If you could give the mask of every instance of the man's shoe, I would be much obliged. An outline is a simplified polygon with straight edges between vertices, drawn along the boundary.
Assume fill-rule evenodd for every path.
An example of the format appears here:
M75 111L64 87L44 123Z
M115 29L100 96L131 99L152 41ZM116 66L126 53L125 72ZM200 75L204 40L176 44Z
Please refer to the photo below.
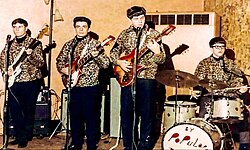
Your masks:
M28 142L26 141L22 142L21 141L18 145L18 148L23 148L27 147Z
M76 147L75 145L71 144L68 146L68 150L82 150L82 148L80 147Z
M10 142L9 141L9 145L17 145L18 143L18 141L16 139Z

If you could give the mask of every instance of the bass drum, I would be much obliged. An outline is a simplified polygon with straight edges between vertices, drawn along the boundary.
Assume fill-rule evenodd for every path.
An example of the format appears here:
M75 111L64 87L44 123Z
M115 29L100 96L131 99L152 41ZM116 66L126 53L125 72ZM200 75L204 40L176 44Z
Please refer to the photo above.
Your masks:
M193 150L197 149L202 150L200 149L209 150L222 150L223 146L223 140L221 140L223 136L222 133L218 127L206 121L201 118L193 118L183 123L181 123L175 126L172 126L165 134L163 139L163 143L162 145L164 150Z

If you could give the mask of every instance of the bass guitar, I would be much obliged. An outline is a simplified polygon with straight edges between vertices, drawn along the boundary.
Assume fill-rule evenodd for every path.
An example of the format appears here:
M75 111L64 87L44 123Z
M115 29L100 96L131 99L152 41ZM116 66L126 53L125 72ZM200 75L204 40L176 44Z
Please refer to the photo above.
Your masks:
M71 88L72 87L74 87L78 82L79 78L82 73L82 71L81 71L84 64L85 64L91 60L93 59L93 57L91 53L87 53L81 57L79 56L72 62L72 66L71 73L72 77L71 78L71 82L69 80L69 76L64 74L63 76L62 74L62 80L63 84L65 87L69 87L69 83L71 83ZM101 44L96 47L97 51L98 50L103 47L108 45L115 40L115 37L111 35L109 35ZM98 54L99 55L103 53L104 51L104 49L101 49ZM78 63L78 62L82 62L80 66ZM70 66L67 63L66 67Z
M122 87L131 85L134 81L134 68L131 68L130 71L126 72L119 66L117 65L115 65L113 69L114 73L115 76L118 82ZM162 37L167 35L173 31L176 27L172 25L170 25L162 31L159 35L154 38L155 41L160 41ZM130 54L123 56L118 59L123 60L125 60L129 62L133 63L134 57L135 57L135 53L136 49L133 49ZM138 61L149 49L146 47L142 49L141 48L138 54ZM142 65L138 64L136 66L136 71L139 72L143 67Z
M47 29L48 27L47 26L41 30L37 36L31 43L28 47L23 47L17 56L14 61L14 62L8 67L13 68L13 72L12 75L9 76L8 81L8 87L10 88L14 83L17 76L21 73L22 69L21 70L21 65L23 61L27 56L26 50L29 49L33 49L37 46L38 46L39 42L38 40L40 39L44 36L48 29Z

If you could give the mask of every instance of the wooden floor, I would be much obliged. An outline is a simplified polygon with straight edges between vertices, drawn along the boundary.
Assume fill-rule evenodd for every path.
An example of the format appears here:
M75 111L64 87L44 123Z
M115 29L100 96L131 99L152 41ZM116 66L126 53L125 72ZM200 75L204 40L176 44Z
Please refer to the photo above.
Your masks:
M49 139L50 137L44 137L40 139L40 137L34 137L32 141L29 142L27 147L22 149L29 150L29 149L36 150L44 150L42 149L51 150L61 150L65 145L65 134L63 133L58 134L53 136ZM111 148L115 150L121 150L122 148L122 140L119 141L117 147L115 147L117 142L117 138L111 138L107 136L103 136L99 143L99 145L98 149L101 150L107 150L111 149ZM158 141L154 148L154 150L158 150L161 149L162 137L163 136L161 136ZM12 149L16 150L21 149L16 146L17 145L12 146L8 146L7 149ZM0 136L0 140L1 149L3 144L2 136ZM12 140L11 138L10 141ZM114 147L116 148L112 148L113 147ZM84 150L86 149L85 147Z

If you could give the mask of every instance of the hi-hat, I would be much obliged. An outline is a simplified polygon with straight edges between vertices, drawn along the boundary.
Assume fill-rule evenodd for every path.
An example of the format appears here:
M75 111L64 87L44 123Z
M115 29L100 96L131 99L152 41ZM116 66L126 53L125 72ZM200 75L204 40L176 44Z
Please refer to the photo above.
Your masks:
M156 74L156 80L161 83L165 85L171 86L174 87L180 88L185 88L192 87L198 85L199 81L199 80L196 76L189 73L178 70L165 70ZM178 87L177 86L178 84Z
M200 85L208 89L213 89L211 90L218 89L222 89L227 88L227 84L222 81L215 80L211 79L203 79L205 80L200 80L199 83Z

